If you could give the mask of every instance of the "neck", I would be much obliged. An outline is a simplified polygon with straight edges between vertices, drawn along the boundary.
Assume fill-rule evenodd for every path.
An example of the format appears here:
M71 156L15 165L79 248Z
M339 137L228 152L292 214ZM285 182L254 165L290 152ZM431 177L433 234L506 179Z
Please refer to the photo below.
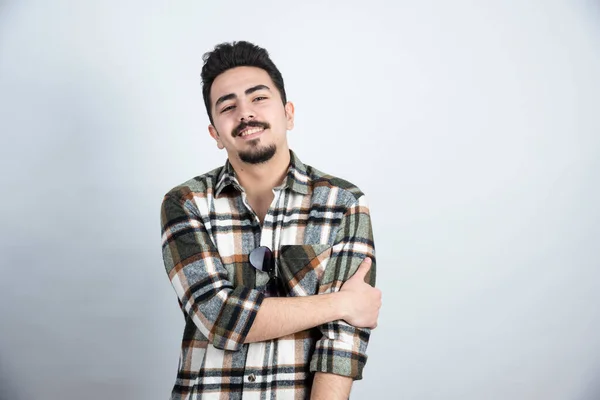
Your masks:
M290 162L290 153L288 148L283 149L278 149L275 154L269 161L259 164L248 164L243 162L238 158L234 159L230 158L230 161L240 184L245 190L247 195L251 197L261 197L265 195L272 195L272 189L281 184L286 177Z

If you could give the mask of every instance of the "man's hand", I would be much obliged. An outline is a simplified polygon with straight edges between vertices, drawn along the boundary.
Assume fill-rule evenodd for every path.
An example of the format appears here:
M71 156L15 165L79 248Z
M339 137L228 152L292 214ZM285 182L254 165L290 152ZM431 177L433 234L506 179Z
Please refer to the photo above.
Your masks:
M344 305L344 320L351 325L358 327L369 328L374 329L377 325L377 321L381 304L381 291L365 282L365 278L371 267L371 258L366 258L361 264L353 276L345 282L339 292L345 294Z
M357 328L376 328L381 302L381 291L371 286L365 282L365 278L371 267L371 261L368 257L359 267L354 275L346 281L338 292L319 295L291 297L271 297L264 299L253 323L243 343L249 343L269 340L281 337L339 320L344 320L351 325Z

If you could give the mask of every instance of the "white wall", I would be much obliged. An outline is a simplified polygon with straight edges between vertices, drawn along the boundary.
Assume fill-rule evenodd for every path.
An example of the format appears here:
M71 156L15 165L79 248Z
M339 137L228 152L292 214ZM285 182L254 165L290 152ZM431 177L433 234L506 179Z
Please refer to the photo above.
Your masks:
M600 116L600 6L592 1L338 1L268 2L132 1L8 1L0 2L0 156L2 196L0 246L0 399L166 399L174 381L183 320L161 262L159 208L163 193L180 182L220 165L226 159L209 138L199 79L202 54L221 42L245 38L267 48L283 73L289 97L297 106L297 127L289 134L292 146L305 162L357 183L370 197L378 255L379 283L385 294L379 329L373 333L365 379L354 386L354 399L600 399Z

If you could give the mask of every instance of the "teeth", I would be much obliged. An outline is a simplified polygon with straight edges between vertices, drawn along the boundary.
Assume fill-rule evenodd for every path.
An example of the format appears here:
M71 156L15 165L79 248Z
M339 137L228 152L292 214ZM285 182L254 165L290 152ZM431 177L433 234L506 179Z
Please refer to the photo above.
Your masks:
M249 129L241 134L240 136L246 136L259 132L263 130L262 128L251 128L253 129Z

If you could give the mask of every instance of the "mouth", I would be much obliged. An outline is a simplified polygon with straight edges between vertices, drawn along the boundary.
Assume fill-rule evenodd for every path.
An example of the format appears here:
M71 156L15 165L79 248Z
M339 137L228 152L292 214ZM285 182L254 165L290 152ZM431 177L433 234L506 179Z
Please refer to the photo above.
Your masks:
M250 127L244 130L237 136L242 139L247 140L253 139L261 135L265 128L261 127Z

